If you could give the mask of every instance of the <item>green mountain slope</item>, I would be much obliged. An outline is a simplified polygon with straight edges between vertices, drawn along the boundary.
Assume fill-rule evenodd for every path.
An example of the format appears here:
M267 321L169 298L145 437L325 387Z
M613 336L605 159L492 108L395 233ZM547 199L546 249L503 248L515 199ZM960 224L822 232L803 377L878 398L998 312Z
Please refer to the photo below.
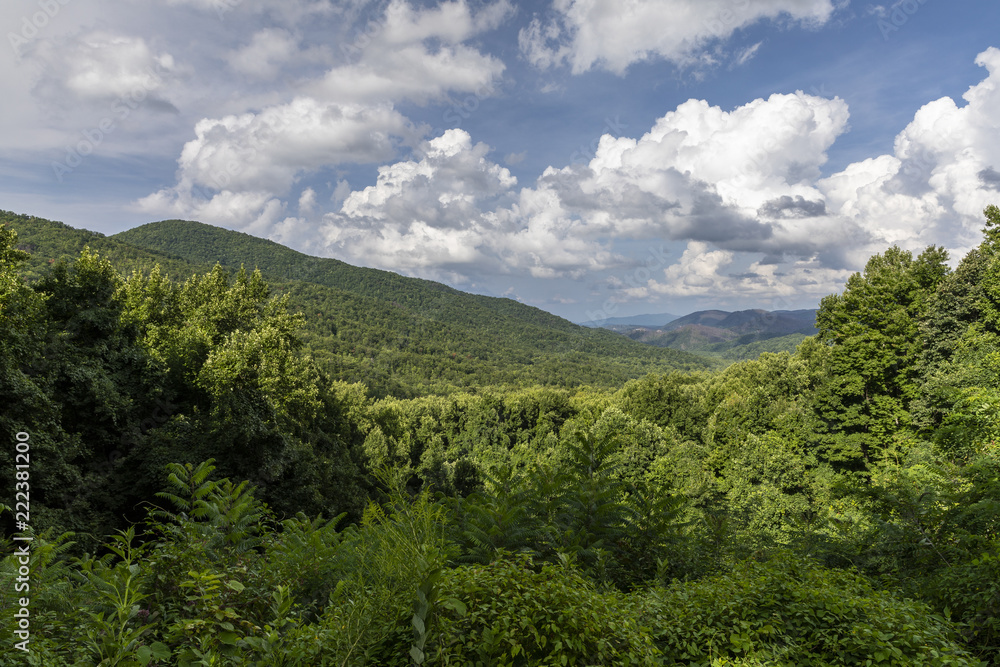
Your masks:
M158 264L165 273L180 278L206 270L203 265L123 243L100 233L72 227L66 224L32 216L0 211L0 224L6 224L18 233L17 247L31 254L22 272L30 283L39 280L57 261L74 261L86 246L112 261L118 271L126 275L135 270L146 270Z
M297 280L336 288L344 291L388 301L429 316L479 327L496 318L513 318L560 331L579 333L579 326L540 309L524 305L513 300L469 294L433 281L407 277L387 271L353 266L335 259L313 257L288 248L272 241L194 221L169 220L151 223L117 234L113 237L128 244L184 258L189 261L212 265L257 267L267 276L289 280Z
M588 329L512 300L466 294L439 283L400 276L390 272L355 267L336 260L311 257L266 240L196 222L170 221L150 224L109 237L38 218L5 213L0 218L18 232L20 246L33 254L27 270L29 277L39 277L51 262L75 257L86 244L110 259L120 271L147 270L157 264L176 281L207 271L217 262L232 270L259 268L275 293L289 293L292 307L307 316L302 339L317 361L338 379L365 382L376 395L410 396L485 385L619 386L625 380L654 372L716 368L717 362L679 351L646 346L604 330Z

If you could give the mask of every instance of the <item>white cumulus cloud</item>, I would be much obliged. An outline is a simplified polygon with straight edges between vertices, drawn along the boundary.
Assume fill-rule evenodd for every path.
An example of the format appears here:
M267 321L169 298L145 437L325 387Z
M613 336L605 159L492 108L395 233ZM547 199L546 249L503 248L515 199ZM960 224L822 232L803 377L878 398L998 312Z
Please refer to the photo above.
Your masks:
M421 159L395 163L380 168L376 184L348 194L339 211L325 216L322 234L326 247L338 255L369 265L412 271L430 272L474 267L478 270L496 270L500 263L497 242L512 230L505 215L493 211L517 182L510 172L487 158L489 147L482 143L474 144L465 130L453 129L421 146Z
M273 210L272 200L287 193L302 173L345 162L360 163L382 162L395 154L397 141L411 140L415 133L405 117L389 107L324 104L310 98L299 98L288 104L271 107L258 114L251 113L201 121L195 126L196 138L185 145L178 162L178 184L140 199L138 209L151 213L169 211L173 214L202 215L206 221L241 227L252 221L256 225L269 218L264 209Z
M598 67L622 74L630 64L654 58L661 58L683 64L697 59L703 50L714 41L727 39L736 31L766 19L783 19L807 26L819 26L829 19L835 8L830 0L629 0L554 0L552 8L556 17L546 21L536 18L520 34L519 39L522 51L530 62L542 68L567 62L576 74ZM753 53L745 50L740 55L744 61Z
M787 196L791 202L812 202L821 196L814 184L826 159L826 150L846 128L848 113L845 103L798 93L757 100L729 112L694 99L661 117L649 132L637 139L603 136L594 157L586 167L549 168L535 186L551 193L552 206L577 220L577 235L637 239L691 240L714 243L723 249L774 253L802 245L797 252L810 254L823 202L789 207L795 215L758 216L758 211L770 201Z
M356 35L352 43L342 45L341 50L350 61L329 70L321 81L307 88L312 94L323 99L348 100L358 102L410 100L419 103L442 99L450 92L478 92L488 95L506 68L502 61L465 44L466 40L495 27L510 13L511 7L506 0L488 6L474 14L464 0L443 3L436 7L418 10L402 0L392 0L381 22Z

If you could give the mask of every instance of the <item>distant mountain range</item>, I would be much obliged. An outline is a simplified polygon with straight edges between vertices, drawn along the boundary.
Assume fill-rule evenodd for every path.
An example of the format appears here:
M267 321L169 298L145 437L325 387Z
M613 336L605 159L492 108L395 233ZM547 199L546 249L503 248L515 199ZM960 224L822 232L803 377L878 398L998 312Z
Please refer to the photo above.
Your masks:
M742 334L751 333L776 334L803 333L813 334L817 332L815 325L817 309L767 311L755 309L732 312L713 310L699 311L673 320L661 328L666 331L675 330L688 325L699 325L727 330Z
M656 326L639 324L652 316L637 316L638 322L631 318L618 318L622 323L604 322L603 327L650 345L721 357L730 360L754 358L762 352L793 351L802 340L816 333L815 323L817 310L813 309L768 311L756 309L733 312L714 310L699 311Z
M667 313L659 314L647 314L622 317L613 317L598 321L589 321L579 323L583 326L595 328L608 328L619 325L630 326L659 327L663 326L677 319L679 316Z

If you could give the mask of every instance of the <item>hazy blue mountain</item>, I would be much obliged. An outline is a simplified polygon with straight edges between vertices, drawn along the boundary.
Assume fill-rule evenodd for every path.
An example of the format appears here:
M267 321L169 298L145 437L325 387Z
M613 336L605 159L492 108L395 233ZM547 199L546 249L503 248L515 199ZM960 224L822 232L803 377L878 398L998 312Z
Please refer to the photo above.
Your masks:
M658 327L664 326L680 317L669 313L661 313L659 314L644 314L629 316L617 317L613 317L598 321L579 322L583 326L608 328L614 326L631 326Z
M770 311L755 309L734 312L715 310L699 311L673 320L662 326L644 326L632 323L604 325L609 329L634 340L655 346L714 356L729 360L759 357L760 352L792 351L803 339L816 333L815 323L816 309Z

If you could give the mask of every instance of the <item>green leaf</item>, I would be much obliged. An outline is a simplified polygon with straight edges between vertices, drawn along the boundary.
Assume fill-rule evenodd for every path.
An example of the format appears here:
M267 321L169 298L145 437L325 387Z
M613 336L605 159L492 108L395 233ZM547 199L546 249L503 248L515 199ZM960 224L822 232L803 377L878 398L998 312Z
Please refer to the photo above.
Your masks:
M169 658L171 654L171 649L166 644L159 642L153 642L150 646L152 656L158 660L165 660Z
M219 633L219 641L225 644L234 645L239 641L239 636L235 632L229 631L223 631Z
M465 616L468 612L467 607L464 602L456 598L449 598L442 602L440 606L453 610L460 616Z

